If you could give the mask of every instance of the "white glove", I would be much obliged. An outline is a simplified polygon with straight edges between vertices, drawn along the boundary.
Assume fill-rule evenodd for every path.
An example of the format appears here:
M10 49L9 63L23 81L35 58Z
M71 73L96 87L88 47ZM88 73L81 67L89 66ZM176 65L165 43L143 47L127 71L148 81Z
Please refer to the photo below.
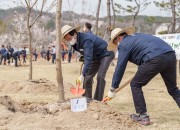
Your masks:
M108 97L110 98L114 98L115 96L115 91L116 89L115 88L111 88L108 93Z
M84 81L84 76L81 74L76 81L76 83L79 83L81 85Z

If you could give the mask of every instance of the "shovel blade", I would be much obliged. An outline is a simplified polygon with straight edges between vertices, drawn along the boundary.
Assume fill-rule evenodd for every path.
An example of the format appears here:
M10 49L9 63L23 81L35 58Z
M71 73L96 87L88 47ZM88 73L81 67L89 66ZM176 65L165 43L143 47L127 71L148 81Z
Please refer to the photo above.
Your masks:
M83 95L85 93L85 89L72 87L71 86L70 90L73 95Z

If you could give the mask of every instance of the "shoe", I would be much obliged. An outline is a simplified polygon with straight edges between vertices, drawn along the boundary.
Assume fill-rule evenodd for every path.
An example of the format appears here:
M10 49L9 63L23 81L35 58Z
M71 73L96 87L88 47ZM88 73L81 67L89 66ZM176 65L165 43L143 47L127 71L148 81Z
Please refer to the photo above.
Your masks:
M139 115L135 114L133 114L129 117L134 121L140 123L142 125L146 125L144 126L150 125L150 120L149 115L143 114Z

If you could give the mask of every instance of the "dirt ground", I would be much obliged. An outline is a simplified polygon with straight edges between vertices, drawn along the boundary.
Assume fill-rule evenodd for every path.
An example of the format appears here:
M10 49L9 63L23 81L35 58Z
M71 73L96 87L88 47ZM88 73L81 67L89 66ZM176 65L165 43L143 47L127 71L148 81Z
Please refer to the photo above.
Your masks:
M68 100L61 104L57 102L59 97L58 94L58 90L56 80L56 66L40 58L37 62L33 62L33 81L28 81L29 66L23 66L15 68L14 66L0 66L0 130L65 130L116 130L120 129L125 130L162 130L160 129L168 130L180 130L180 111L176 104L168 94L162 78L158 75L147 85L143 89L147 105L148 113L151 119L151 125L147 126L141 126L133 122L129 119L129 115L135 112L131 92L129 85L119 92L115 98L107 103L103 103L95 101L89 104L87 110L83 112L71 112L70 103ZM66 99L75 98L69 91L71 84L74 84L76 79L79 75L80 67L81 63L71 63L63 62L62 65L63 76L65 91L65 95ZM125 82L133 76L138 68L129 62L123 79L121 83ZM114 66L110 66L106 76L106 86L105 95L107 92L111 85L112 76L115 68ZM180 76L178 73L177 78L177 85L180 86ZM93 89L96 84L96 79L95 77Z

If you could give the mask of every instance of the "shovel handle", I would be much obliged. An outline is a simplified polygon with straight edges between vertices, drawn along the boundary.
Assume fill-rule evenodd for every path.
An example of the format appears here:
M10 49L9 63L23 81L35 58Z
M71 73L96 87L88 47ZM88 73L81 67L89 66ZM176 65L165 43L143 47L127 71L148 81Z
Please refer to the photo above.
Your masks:
M125 87L131 82L133 78L130 79L120 86L120 87L115 90L115 93L117 93ZM112 98L109 98L107 95L102 101L102 102L106 102L112 100Z
M76 93L77 94L78 94L80 86L80 84L81 83L77 82Z

